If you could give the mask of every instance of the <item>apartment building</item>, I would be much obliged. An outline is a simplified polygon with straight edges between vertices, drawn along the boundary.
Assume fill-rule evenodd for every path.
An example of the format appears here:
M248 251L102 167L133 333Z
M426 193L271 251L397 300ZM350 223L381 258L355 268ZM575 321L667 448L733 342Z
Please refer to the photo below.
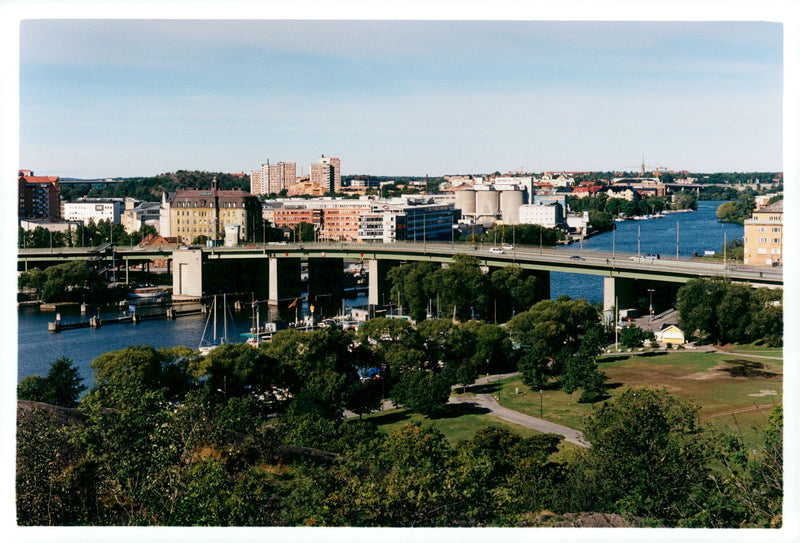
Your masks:
M58 176L35 176L31 170L19 170L18 177L18 218L60 218L60 192Z
M781 266L783 251L783 202L782 200L753 211L752 217L744 221L744 263L756 266Z
M248 192L240 190L219 190L215 179L210 190L189 189L179 190L164 196L162 205L168 210L169 228L162 227L162 236L167 232L172 237L176 237L180 243L190 244L200 236L204 236L214 244L219 244L224 240L226 244L234 244L253 239L254 233L261 230L261 204L257 197Z
M310 181L313 183L322 187L328 192L335 192L341 190L341 179L340 158L326 157L324 155L320 158L318 163L310 165Z
M271 165L268 160L266 164L262 164L260 169L251 172L251 193L255 195L268 194L279 194L283 189L288 189L297 183L296 168L296 163L290 162L279 162Z

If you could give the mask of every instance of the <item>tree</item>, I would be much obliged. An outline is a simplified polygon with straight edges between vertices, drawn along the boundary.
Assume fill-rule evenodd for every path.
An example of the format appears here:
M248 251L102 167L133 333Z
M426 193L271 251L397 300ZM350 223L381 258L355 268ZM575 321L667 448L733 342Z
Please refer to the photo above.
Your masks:
M494 322L507 322L516 312L526 310L535 304L539 298L539 284L537 278L519 266L506 266L493 272L490 277L491 299L490 316Z
M589 501L594 510L619 513L648 518L673 526L700 511L704 505L695 501L698 491L707 484L709 472L707 462L709 450L699 418L699 409L693 405L670 395L665 391L639 388L627 390L617 397L605 403L588 417L583 434L593 446L585 452L585 465L576 465L575 469L584 473L578 475L588 477L595 494Z
M416 368L410 368L401 372L398 381L392 388L390 398L396 403L406 407L412 411L431 417L439 414L447 403L451 389L451 383L447 376L440 372Z
M717 309L717 305L724 295L729 283L728 279L716 278L700 278L689 281L678 290L676 308L679 314L678 318L679 326L693 336L697 331L708 334L708 340L715 341L721 337Z
M96 385L89 393L93 402L105 408L126 409L131 405L137 405L143 397L150 393L163 396L167 400L182 398L190 386L191 378L187 370L195 353L191 349L183 347L155 349L151 346L132 346L121 350L104 353L91 362L91 366L94 371Z
M315 241L315 234L316 230L313 224L305 222L299 222L293 229L293 241L303 242L306 241Z
M654 340L655 336L651 331L643 329L635 325L626 326L621 329L619 335L619 343L625 348L630 349L634 349L642 347L645 340Z
M596 210L589 210L589 222L593 230L600 232L610 231L614 225L612 215L608 212Z
M518 314L508 322L508 327L513 342L520 346L523 354L518 362L526 384L539 388L545 386L550 376L559 375L567 358L578 352L584 335L593 328L599 328L599 316L596 308L583 299L575 300L561 298L557 300L543 300L534 305L530 310Z
M83 379L79 376L78 369L73 364L72 360L66 357L59 357L52 363L47 376L43 377L36 375L27 376L19 383L17 395L19 399L37 401L70 408L77 407L80 395L87 387L82 384Z

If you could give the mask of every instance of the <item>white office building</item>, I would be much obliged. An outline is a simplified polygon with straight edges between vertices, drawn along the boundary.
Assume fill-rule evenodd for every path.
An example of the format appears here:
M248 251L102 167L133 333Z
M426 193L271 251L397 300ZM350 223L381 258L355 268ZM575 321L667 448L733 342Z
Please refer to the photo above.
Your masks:
M91 198L81 198L71 202L64 202L63 207L64 219L68 221L81 221L85 226L92 220L96 225L100 220L110 221L114 224L119 224L125 208L124 199L120 198L109 199Z

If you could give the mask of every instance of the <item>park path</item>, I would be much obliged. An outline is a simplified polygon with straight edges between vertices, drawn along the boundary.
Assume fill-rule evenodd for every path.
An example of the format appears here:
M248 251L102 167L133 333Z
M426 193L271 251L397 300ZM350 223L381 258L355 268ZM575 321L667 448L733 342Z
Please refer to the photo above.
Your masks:
M476 393L472 396L450 396L449 403L471 403L488 410L491 415L503 420L544 433L551 433L563 436L567 442L584 447L591 445L583 439L582 432L562 425L557 424L516 411L501 406L491 394L481 393ZM476 380L473 386L483 385L520 374L518 372L504 374L490 375Z

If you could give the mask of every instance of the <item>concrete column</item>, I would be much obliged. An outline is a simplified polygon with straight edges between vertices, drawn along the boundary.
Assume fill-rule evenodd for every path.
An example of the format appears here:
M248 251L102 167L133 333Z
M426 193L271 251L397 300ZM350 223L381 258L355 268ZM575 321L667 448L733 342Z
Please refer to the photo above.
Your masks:
M294 299L299 297L301 293L301 280L300 276L301 260L298 258L269 258L268 269L268 303L275 306L279 305L288 304Z
M202 250L176 250L173 254L174 265L173 282L173 298L178 297L200 297L203 293L203 277L202 254Z
M318 315L322 314L327 315L335 314L340 307L344 294L343 284L344 278L344 261L340 258L308 258L308 300L309 306L314 305Z
M629 278L609 277L604 277L604 303L603 305L604 313L612 310L616 304L618 309L628 309L636 306L637 302L637 298L641 293L646 291L650 283Z
M397 261L372 259L366 261L368 273L368 303L370 307L381 306L392 302L388 299L391 286L387 279L388 270L401 264Z

